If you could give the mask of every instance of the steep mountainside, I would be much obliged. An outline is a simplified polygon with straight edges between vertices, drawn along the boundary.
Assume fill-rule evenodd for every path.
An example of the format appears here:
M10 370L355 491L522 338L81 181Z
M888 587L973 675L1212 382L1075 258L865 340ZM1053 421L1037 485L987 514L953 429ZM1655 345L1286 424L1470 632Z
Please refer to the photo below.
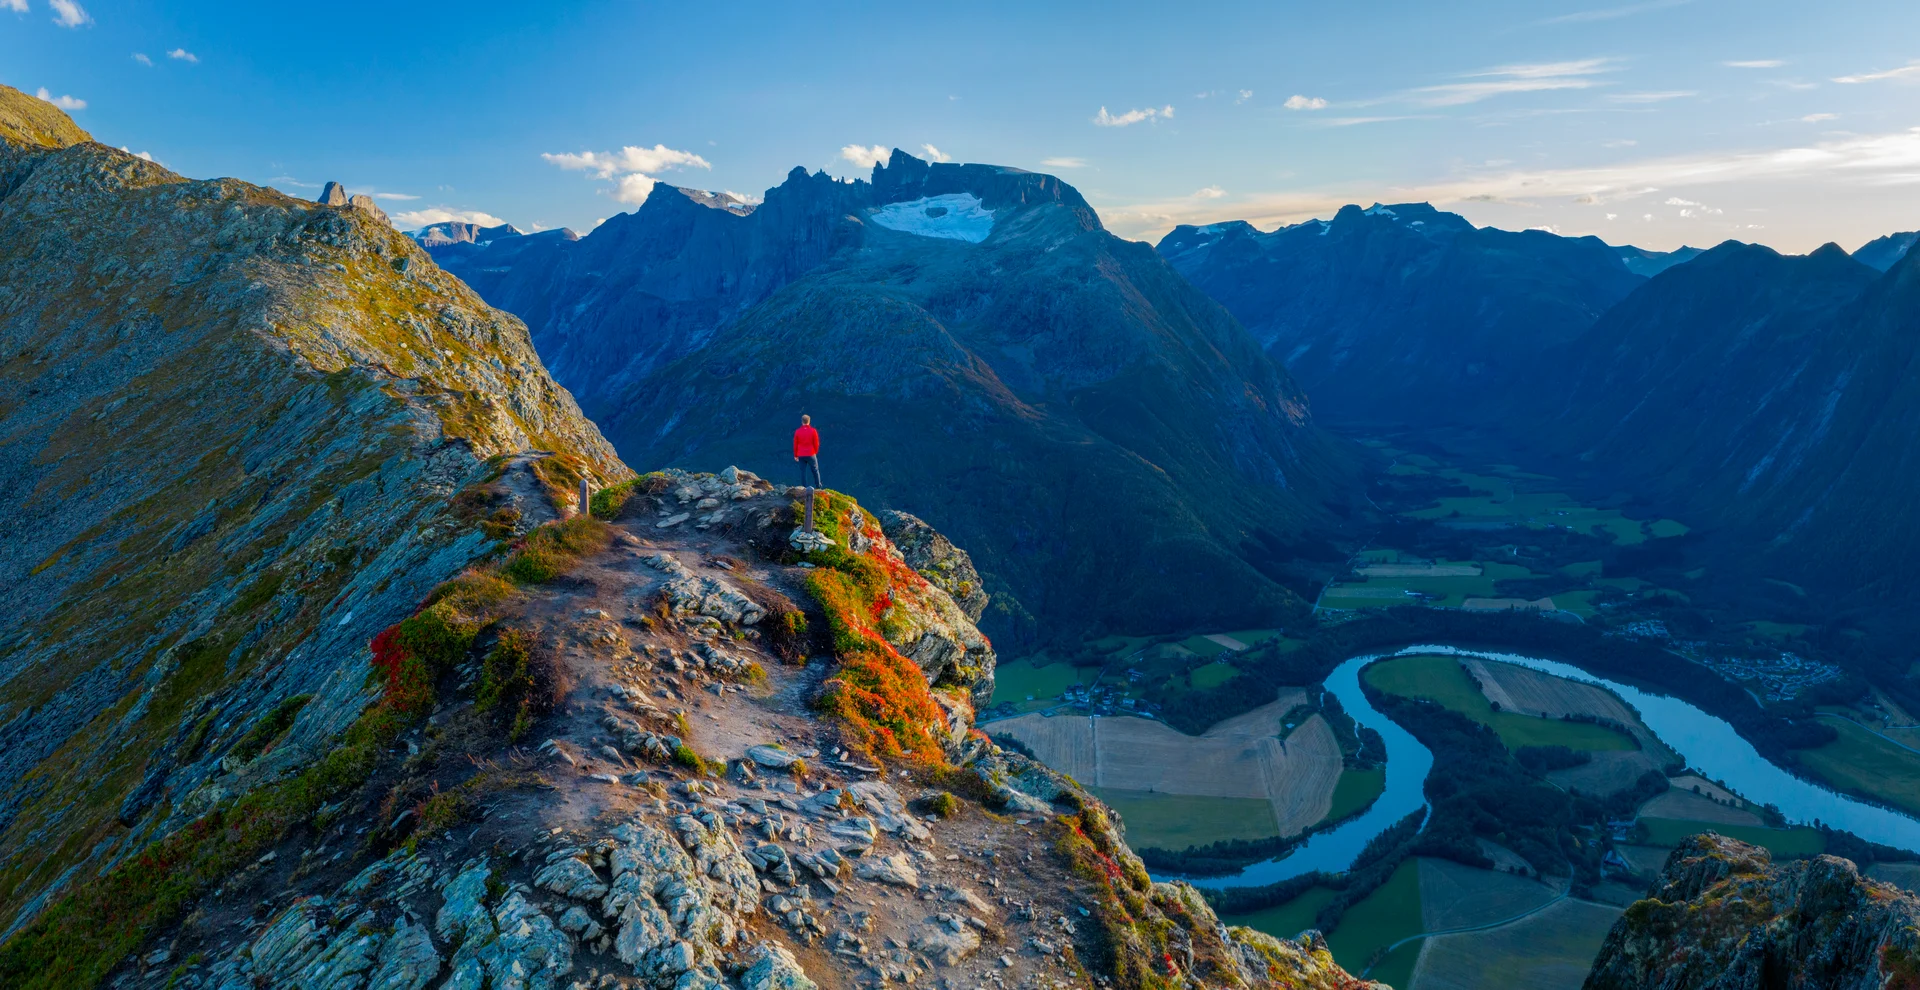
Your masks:
M1775 866L1765 850L1709 833L1693 837L1672 853L1648 897L1631 905L1609 933L1585 984L1586 990L1729 990L1758 987L1804 990L1889 990L1920 986L1920 901L1896 887L1861 877L1851 862L1828 855Z
M0 933L18 927L57 889L117 862L194 813L312 756L368 704L369 638L414 608L426 591L495 545L455 515L448 498L492 469L487 460L539 448L565 454L602 481L628 475L608 444L543 370L521 325L436 268L425 253L364 208L301 202L234 180L188 181L155 164L94 142L43 101L0 87L0 528L0 614L9 618L0 635ZM305 697L284 744L251 764L230 758L235 744L284 701Z
M1639 490L1654 490L1667 497L1708 487L1712 500L1727 497L1717 487L1731 471L1743 476L1755 462L1737 457L1742 442L1772 443L1791 418L1817 412L1786 402L1790 385L1815 357L1835 343L1820 328L1876 278L1873 271L1832 247L1804 256L1783 256L1766 247L1728 241L1683 266L1657 276L1615 307L1581 338L1556 353L1554 362L1573 374L1518 392L1509 421L1516 431L1537 429L1538 454L1576 456Z
M459 266L494 303L528 314L543 352L629 461L676 464L730 461L788 472L787 438L802 411L823 428L826 480L910 509L970 548L996 602L986 622L996 636L1029 634L1038 616L1053 634L1099 625L1138 630L1283 619L1302 602L1286 587L1311 583L1297 559L1303 533L1331 524L1352 473L1345 452L1314 428L1304 395L1225 311L1194 290L1150 250L1110 236L1075 190L1050 176L980 165L928 164L899 152L867 182L844 183L797 170L752 211L660 186L636 214L611 220L579 243L535 250L520 239L497 241Z
M1421 203L1341 209L1332 221L1311 221L1264 233L1243 222L1177 227L1160 242L1157 250L1197 287L1225 305L1313 396L1316 412L1331 423L1431 423L1471 421L1486 397L1524 378L1542 351L1574 338L1641 282L1612 249L1594 237L1566 238L1542 231L1513 232L1474 227L1463 218Z
M1920 546L1920 520L1909 509L1920 492L1920 353L1920 256L1909 256L1882 276L1830 245L1804 257L1783 257L1758 246L1727 244L1652 280L1561 356L1565 365L1586 369L1554 416L1533 420L1535 451L1561 446L1580 453L1597 474L1678 507L1685 516L1711 525L1724 545L1757 566L1757 574L1789 580L1858 607L1853 617L1871 627L1886 609L1913 600L1904 564Z
M1888 270L1908 254L1915 243L1920 241L1920 232L1905 232L1886 235L1869 242L1852 253L1855 260L1883 272Z

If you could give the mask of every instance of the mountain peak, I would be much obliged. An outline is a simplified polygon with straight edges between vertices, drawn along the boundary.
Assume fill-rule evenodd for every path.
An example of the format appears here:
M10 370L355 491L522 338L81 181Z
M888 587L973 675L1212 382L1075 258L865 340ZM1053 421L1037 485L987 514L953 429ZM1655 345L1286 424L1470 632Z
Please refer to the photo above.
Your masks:
M57 149L93 140L89 134L77 126L69 116L51 103L8 86L0 85L0 140L27 147Z

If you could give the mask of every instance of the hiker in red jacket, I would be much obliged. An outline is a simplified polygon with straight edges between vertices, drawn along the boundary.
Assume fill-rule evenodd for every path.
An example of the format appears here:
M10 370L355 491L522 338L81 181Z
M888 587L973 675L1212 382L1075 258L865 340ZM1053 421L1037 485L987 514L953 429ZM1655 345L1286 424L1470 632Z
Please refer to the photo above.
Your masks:
M802 484L805 485L810 471L812 479L812 488L822 488L818 462L818 452L820 448L820 440L818 432L811 424L810 416L803 414L801 426L793 434L793 451L795 461L801 465Z

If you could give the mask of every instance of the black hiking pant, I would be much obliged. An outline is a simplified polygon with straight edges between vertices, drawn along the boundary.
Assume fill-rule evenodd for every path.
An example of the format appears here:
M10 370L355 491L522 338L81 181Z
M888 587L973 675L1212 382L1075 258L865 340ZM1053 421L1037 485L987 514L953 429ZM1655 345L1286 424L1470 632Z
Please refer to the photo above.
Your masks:
M800 467L801 481L802 486L807 486L807 480L810 472L812 480L811 487L816 489L824 487L821 480L817 455L807 455L797 458Z

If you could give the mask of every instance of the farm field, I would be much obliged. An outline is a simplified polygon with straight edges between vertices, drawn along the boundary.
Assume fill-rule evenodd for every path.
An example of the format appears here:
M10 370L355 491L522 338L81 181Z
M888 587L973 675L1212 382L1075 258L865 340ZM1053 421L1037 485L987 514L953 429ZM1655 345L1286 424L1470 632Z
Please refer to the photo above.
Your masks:
M1636 873L1649 877L1655 876L1663 869L1665 862L1671 851L1669 847L1616 844L1615 848L1630 865Z
M991 704L1009 703L1022 712L1047 706L1070 686L1092 683L1099 672L1098 668L1082 668L1063 663L1055 663L1036 667L1027 659L1000 663L995 670L995 681Z
M1443 859L1419 858L1421 908L1425 930L1434 931L1483 925L1508 918L1545 903L1558 895L1556 890L1537 880L1469 866Z
M1865 870L1866 874L1872 878L1895 884L1910 891L1920 890L1920 863L1874 863Z
M1641 721L1633 709L1617 696L1599 686L1559 677L1511 664L1466 657L1462 665L1479 683L1484 696L1505 711L1557 719L1567 715L1582 715L1609 720L1625 726L1656 765L1676 758Z
M1385 791L1385 772L1382 767L1368 770L1343 769L1338 779L1324 820L1339 820L1357 812L1369 805Z
M1622 912L1617 908L1567 898L1513 924L1483 931L1427 938L1408 986L1412 990L1579 990L1609 929Z
M1846 719L1830 717L1820 720L1836 730L1838 737L1835 741L1814 749L1795 752L1803 764L1839 786L1875 795L1910 813L1920 814L1920 754L1901 747Z
M1803 827L1783 829L1724 824L1709 822L1641 817L1640 823L1647 827L1649 844L1672 848L1691 835L1711 831L1751 844L1765 847L1777 857L1813 855L1825 851L1824 840L1817 830Z
M1457 658L1446 656L1407 656L1383 660L1367 667L1361 674L1368 684L1381 691L1409 698L1426 698L1491 727L1511 750L1524 746L1560 745L1583 750L1630 750L1638 748L1633 737L1604 726L1493 710L1486 696L1474 685Z
M1495 581L1528 578L1532 572L1519 565L1495 562L1461 561L1399 562L1398 551L1385 551L1394 555L1391 561L1384 558L1364 564L1359 570L1366 580L1359 582L1338 582L1327 589L1321 600L1322 607L1338 609L1381 607L1415 601L1416 595L1433 596L1432 604L1450 607L1462 607L1468 599L1496 597Z
M1622 750L1593 752L1589 762L1579 766L1547 772L1546 778L1557 786L1589 795L1606 796L1631 787L1647 772L1660 770L1663 765L1644 749L1627 751Z
M1279 835L1271 803L1266 799L1195 796L1094 787L1095 794L1121 816L1130 844L1146 847L1180 849L1227 840L1258 840Z
M1301 932L1314 927L1317 912L1335 898L1337 892L1325 887L1312 887L1286 903L1245 914L1224 916L1222 920L1229 925L1249 927L1280 938L1292 938Z
M1341 772L1342 758L1336 738L1324 719L1315 714L1287 733L1284 716L1307 698L1299 689L1286 689L1276 701L1217 724L1200 736L1187 736L1160 722L1132 717L1045 716L1029 714L992 723L993 734L1010 736L1029 748L1039 760L1090 787L1158 795L1245 799L1268 803L1279 835L1295 835L1326 817ZM1130 822L1130 835L1138 845L1179 849L1191 844L1163 845L1178 840L1178 833L1156 832L1145 823L1168 820L1173 816L1153 811L1141 823Z
M1227 682L1240 675L1239 669L1227 663L1215 662L1192 670L1188 676L1189 682L1194 689L1211 689Z
M1409 943L1385 959L1375 962L1374 954L1400 939L1419 934L1423 929L1418 859L1410 858L1400 864L1388 880L1364 899L1348 908L1335 930L1327 935L1328 945L1337 961L1352 974L1358 975L1374 962L1369 977L1396 987L1406 986L1419 953L1419 943Z
M1721 803L1702 795L1682 790L1668 790L1647 801L1639 808L1638 815L1645 817L1684 820L1743 826L1764 827L1765 823L1759 816L1740 807Z

